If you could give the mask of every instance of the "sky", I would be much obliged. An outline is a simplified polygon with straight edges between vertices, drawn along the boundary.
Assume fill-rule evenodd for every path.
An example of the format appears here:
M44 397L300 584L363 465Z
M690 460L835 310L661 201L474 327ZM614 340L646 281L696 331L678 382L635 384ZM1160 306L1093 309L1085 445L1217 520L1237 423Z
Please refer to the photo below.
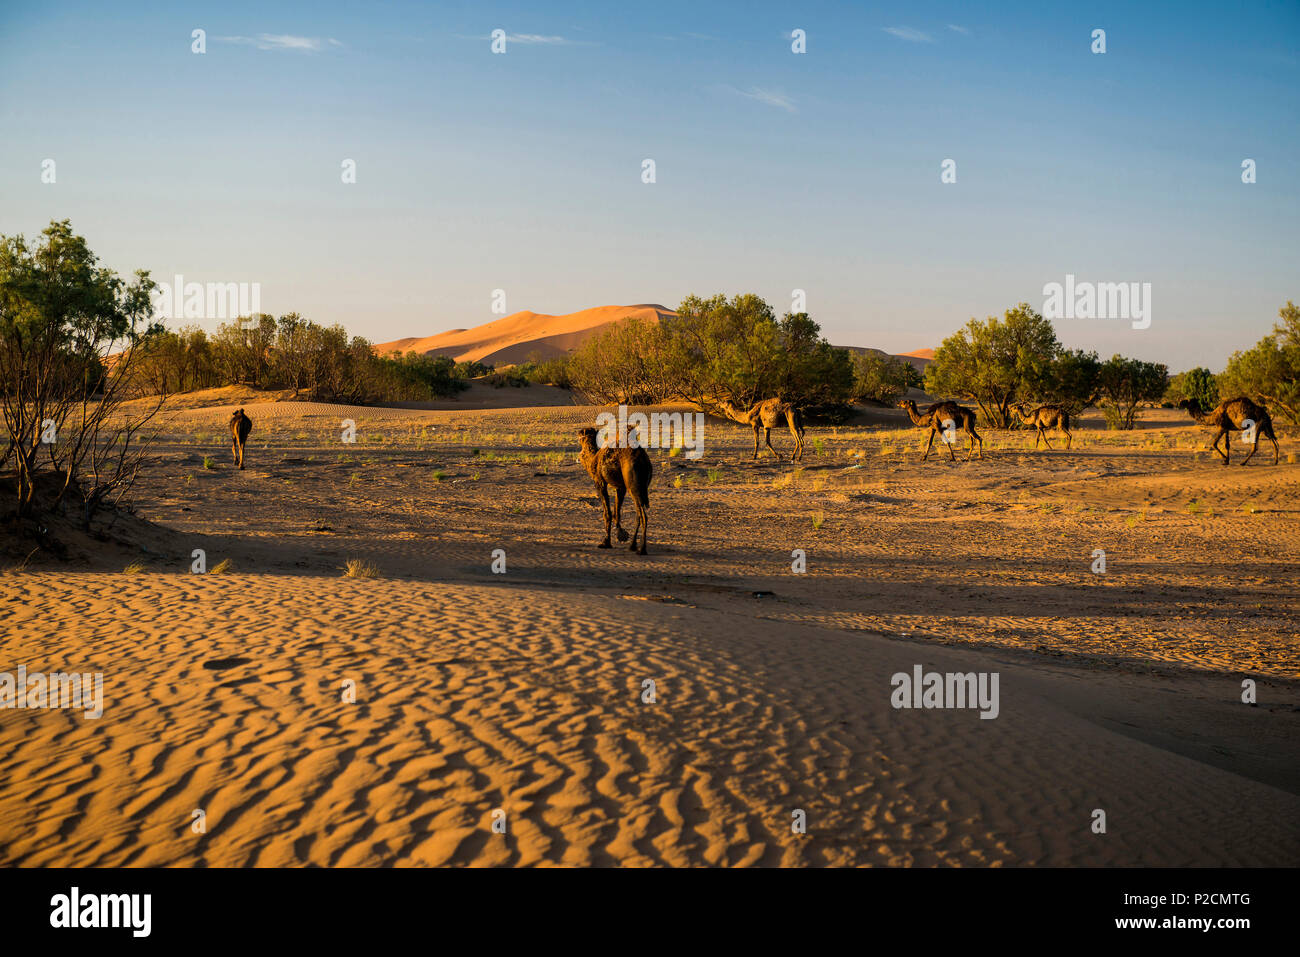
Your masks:
M1213 370L1270 331L1280 305L1300 297L1300 3L765 3L335 3L23 3L0 1L0 235L36 235L52 219L68 219L111 269L203 282L258 282L263 312L296 312L378 342L491 322L495 290L504 290L506 311L562 313L605 304L676 303L688 295L759 293L782 315L803 289L807 309L831 342L900 352L936 346L970 319L999 314L1023 300L1042 312L1049 282L1150 282L1150 325L1107 317L1054 320L1064 345ZM206 53L193 53L193 30L205 30ZM1244 160L1255 161L1255 183L1242 183ZM1093 53L1095 29L1105 30L1105 53ZM492 53L494 30L504 31L505 53ZM806 53L793 53L793 30L806 37ZM942 182L944 161L953 160L956 182ZM355 182L343 183L344 161L355 161ZM644 160L654 160L654 183L643 182Z

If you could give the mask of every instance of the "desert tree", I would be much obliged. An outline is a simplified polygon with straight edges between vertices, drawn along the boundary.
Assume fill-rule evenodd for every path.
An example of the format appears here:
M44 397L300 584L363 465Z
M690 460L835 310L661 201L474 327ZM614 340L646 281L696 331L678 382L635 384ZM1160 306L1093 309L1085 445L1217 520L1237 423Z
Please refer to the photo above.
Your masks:
M1279 311L1280 322L1275 325L1272 331L1249 350L1236 352L1231 356L1223 373L1217 376L1222 396L1243 395L1259 399L1268 405L1274 416L1291 425L1300 425L1300 308L1289 300Z
M923 384L923 377L912 364L901 358L872 350L853 354L851 359L854 372L854 380L851 397L856 401L869 400L891 405L904 395L909 388L920 388Z
M727 298L720 294L706 299L692 295L683 300L675 314L661 320L662 341L658 350L650 352L655 375L673 397L717 414L722 398L743 406L769 398L779 398L805 408L827 408L846 403L853 388L853 368L848 351L831 346L821 335L819 326L805 313L786 313L779 321L766 301L750 293Z
M1109 429L1132 430L1140 405L1160 402L1168 386L1168 368L1163 364L1127 358L1117 354L1101 365L1098 381L1102 411Z
M1051 322L1023 302L1004 312L1002 319L992 316L983 321L971 319L964 328L943 341L925 373L926 391L937 397L953 397L972 400L979 406L982 420L997 428L1008 428L1012 423L1011 404L1052 393L1054 365L1062 350Z
M1168 386L1162 398L1164 403L1175 406L1184 399L1191 400L1199 409L1208 410L1215 408L1220 402L1220 393L1216 376L1205 367L1197 367L1170 377Z
M156 413L163 397L132 413L122 408L130 393L135 365L160 327L152 323L154 283L145 271L138 271L130 283L100 265L83 238L74 234L68 220L51 222L37 243L29 244L23 236L0 237L0 405L8 435L7 450L0 466L13 464L17 516L30 518L37 509L37 488L48 488L48 499L38 504L45 509L63 508L75 495L80 497L81 524L87 528L99 505L130 490L142 462L146 444L141 432Z

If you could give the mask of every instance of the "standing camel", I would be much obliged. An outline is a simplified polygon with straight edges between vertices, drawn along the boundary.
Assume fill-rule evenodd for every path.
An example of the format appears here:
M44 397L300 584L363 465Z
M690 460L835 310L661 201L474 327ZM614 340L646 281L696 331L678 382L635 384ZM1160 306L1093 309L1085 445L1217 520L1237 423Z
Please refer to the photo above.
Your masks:
M1050 451L1051 447L1046 430L1059 429L1065 436L1067 452L1071 447L1072 439L1069 414L1063 407L1052 405L1041 406L1030 412L1026 412L1023 405L1018 404L1012 407L1021 422L1036 427L1035 451L1038 449L1040 439Z
M735 421L752 427L754 436L754 459L758 459L760 427L763 431L765 443L775 456L779 456L770 441L770 431L785 420L794 439L795 445L790 462L801 461L804 447L803 439L804 431L801 412L796 406L779 398L772 398L754 404L747 410L735 405L730 399L723 400L718 404L727 417Z
M252 420L244 414L243 408L239 408L232 416L228 426L232 436L232 455L241 471L244 467L244 453L246 440L252 428Z
M1203 412L1194 400L1184 399L1179 402L1179 407L1185 409L1198 424L1218 430L1212 446L1223 458L1223 464L1230 465L1230 441L1225 438L1230 431L1247 429L1247 419L1254 424L1254 439L1251 451L1241 463L1244 467L1257 450L1260 435L1267 437L1273 444L1275 455L1274 466L1279 462L1279 449L1270 415L1266 408L1245 397L1237 397L1220 403L1217 407L1209 412ZM1217 447L1221 439L1225 439L1223 451Z
M621 524L621 511L625 493L630 493L637 515L637 525L632 536L630 549L644 556L648 534L648 493L653 471L650 458L643 448L624 445L597 447L597 429L589 427L580 430L581 462L593 480L603 505L605 525L605 538L598 548L610 548L611 517L616 525L619 541L626 541L628 537ZM613 486L616 494L616 511L612 517L608 493L609 486Z
M971 459L975 449L975 442L979 443L979 458L983 459L982 448L982 440L975 428L976 413L951 401L938 403L929 407L923 412L919 412L913 400L907 399L901 403L915 427L929 429L929 440L921 461L926 461L931 450L936 432L946 431L945 424L951 422L954 429L960 427L969 437L967 462ZM950 460L955 460L952 443L944 442L950 453Z

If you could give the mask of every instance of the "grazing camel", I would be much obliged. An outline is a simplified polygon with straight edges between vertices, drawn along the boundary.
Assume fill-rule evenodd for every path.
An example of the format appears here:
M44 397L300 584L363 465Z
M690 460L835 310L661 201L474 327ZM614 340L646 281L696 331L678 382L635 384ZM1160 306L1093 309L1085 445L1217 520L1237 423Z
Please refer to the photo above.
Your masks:
M1194 400L1184 399L1179 402L1179 407L1185 409L1197 423L1203 426L1218 429L1212 447L1222 456L1224 465L1230 464L1230 440L1225 438L1230 431L1247 429L1247 419L1255 425L1253 447L1241 464L1245 466L1257 450L1260 435L1265 436L1272 442L1275 454L1274 466L1279 462L1279 450L1270 415L1266 408L1245 397L1237 397L1220 403L1216 408L1208 412L1203 412ZM1224 450L1220 450L1217 444L1224 438Z
M637 514L637 525L632 536L630 549L644 556L648 537L648 493L653 471L650 458L643 448L624 446L597 447L597 429L587 427L579 431L581 449L580 456L582 463L593 480L603 505L605 525L605 536L598 548L610 548L611 511L608 493L609 486L613 486L616 494L616 510L613 516L620 543L629 537L621 524L621 511L625 494L629 492Z
M252 420L244 414L244 410L240 408L232 415L228 426L232 436L232 455L241 471L244 467L244 453L246 440L252 428Z
M960 427L969 437L967 462L971 459L975 449L975 442L979 443L979 458L983 459L982 448L982 440L975 428L976 413L951 401L938 403L929 407L923 412L919 412L913 400L907 398L902 404L912 422L917 428L929 428L929 440L921 461L926 461L931 450L935 433L945 431L945 422L951 422L953 429ZM951 460L956 460L951 443L944 441L949 451Z
M752 426L754 437L754 459L758 459L760 427L763 431L765 443L775 456L779 456L770 441L770 431L779 425L784 417L795 442L790 462L801 461L804 447L803 439L804 431L801 412L796 406L779 398L772 398L755 404L747 410L737 406L729 399L723 400L718 404L727 417L739 423Z
M1070 423L1069 413L1063 407L1052 405L1041 406L1027 413L1023 405L1018 404L1012 408L1022 423L1036 427L1035 451L1038 449L1040 439L1050 451L1051 447L1046 430L1057 429L1065 435L1067 452L1071 447L1072 435L1069 429Z

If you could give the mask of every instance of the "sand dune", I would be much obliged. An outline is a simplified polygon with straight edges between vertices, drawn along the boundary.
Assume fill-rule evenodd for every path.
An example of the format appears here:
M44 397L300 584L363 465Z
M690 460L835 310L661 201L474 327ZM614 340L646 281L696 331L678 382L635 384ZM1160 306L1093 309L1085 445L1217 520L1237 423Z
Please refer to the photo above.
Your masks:
M979 653L738 617L731 611L639 600L613 592L559 595L553 589L491 583L485 567L477 582L360 581L285 575L31 578L20 585L7 624L34 639L5 649L38 666L73 661L106 672L107 714L97 722L51 711L6 714L0 809L0 859L9 864L284 866L611 864L733 865L1292 864L1300 834L1300 797L1163 746L1175 715L1252 750L1288 744L1259 736L1262 719L1227 700L1212 680L1125 678L1032 667ZM899 712L888 707L889 676L919 663L947 672L995 668L1001 675L1003 712L995 722L968 712ZM1110 813L1108 834L1090 833L1090 814L1099 806ZM643 680L656 682L656 703L642 703ZM356 703L342 702L343 680L356 682ZM194 810L206 813L206 833L191 832ZM506 834L490 829L495 809L505 812ZM797 810L807 815L808 834L791 831Z
M476 360L493 365L504 365L522 362L535 354L545 359L553 358L575 349L606 325L632 317L655 321L674 312L657 303L626 306L603 306L562 315L549 315L524 311L469 329L455 329L428 337L410 337L374 345L377 353L410 352L450 356L458 361ZM901 355L922 371L933 358L933 350L924 349ZM850 346L850 351L888 354L874 348Z
M535 353L544 358L552 358L572 350L605 325L628 318L655 320L672 312L659 304L642 304L629 306L603 306L563 315L551 315L522 311L471 329L459 329L423 338L407 338L375 345L376 351L382 353L399 351L447 355L459 361L477 360L487 364L500 365L523 362Z

